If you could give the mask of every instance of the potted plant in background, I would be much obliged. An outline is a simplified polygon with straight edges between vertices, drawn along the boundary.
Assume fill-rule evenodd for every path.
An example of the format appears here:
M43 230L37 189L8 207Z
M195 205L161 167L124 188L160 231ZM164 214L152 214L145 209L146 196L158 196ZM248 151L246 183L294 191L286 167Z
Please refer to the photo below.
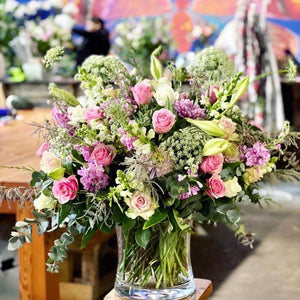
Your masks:
M47 265L49 272L59 272L59 264L66 256L68 245L74 241L74 235L81 234L83 248L97 230L111 231L117 226L119 249L119 259L115 288L118 294L133 299L181 299L192 294L195 289L189 251L189 235L193 232L194 224L203 222L224 223L235 229L238 238L245 244L252 245L252 237L247 234L241 221L240 204L247 201L257 205L265 198L258 193L258 182L267 178L281 178L299 180L300 174L291 169L277 169L276 164L280 157L286 157L281 147L295 143L296 137L289 132L289 126L286 122L278 137L271 138L244 117L236 104L248 86L249 77L243 77L241 73L235 74L232 62L222 51L210 47L198 55L197 62L190 71L178 69L173 65L168 66L172 74L171 79L162 76L163 70L158 58L161 49L156 49L151 56L151 67L152 81L129 73L123 63L115 57L91 56L83 64L76 75L86 96L84 101L80 101L68 92L59 89L52 83L49 90L53 98L52 123L46 122L42 128L46 141L37 152L41 157L41 170L32 172L31 186L37 191L33 212L35 218L17 222L9 242L9 249L16 249L31 240L31 226L35 223L40 224L39 230L43 232L63 226L66 230L51 248ZM45 58L45 64L50 67L63 53L63 49L56 48L49 51ZM190 87L183 92L182 87L187 79Z

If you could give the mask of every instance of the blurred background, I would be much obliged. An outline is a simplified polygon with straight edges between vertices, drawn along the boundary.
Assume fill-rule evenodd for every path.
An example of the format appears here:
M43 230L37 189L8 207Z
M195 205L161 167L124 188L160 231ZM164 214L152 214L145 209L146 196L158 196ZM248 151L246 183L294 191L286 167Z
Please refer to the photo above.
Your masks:
M53 82L81 97L79 83L72 78L80 64L79 56L83 53L91 32L99 32L106 41L106 50L89 54L109 54L120 57L131 71L135 68L141 76L149 76L150 54L161 44L164 50L159 58L165 66L172 59L178 67L190 68L198 51L213 45L222 49L233 59L237 71L242 71L253 79L266 72L276 72L267 79L262 79L250 85L246 95L239 104L247 116L271 134L279 130L284 120L290 120L293 131L300 131L300 0L228 0L224 1L210 0L124 0L0 0L0 151L2 129L12 124L17 118L22 119L23 110L48 106L48 83ZM214 292L209 299L236 300L247 300L258 299L271 300L300 299L300 187L296 184L263 185L262 192L272 196L276 204L266 204L260 209L244 205L244 220L248 230L257 234L253 249L239 244L230 230L225 227L203 226L192 239L192 261L195 277L211 279L214 285ZM15 220L15 215L0 213L0 300L19 300L18 255L6 250L7 240ZM103 294L113 287L115 267L115 242L113 238L103 249L99 263ZM50 71L43 67L42 58L51 47L63 46L66 50L66 54L61 62ZM287 65L289 58L298 66L295 82L289 82L285 75L276 73ZM297 152L293 166L299 170L299 149L292 149ZM74 278L80 277L80 267L74 267ZM75 261L80 261L80 256L75 256Z

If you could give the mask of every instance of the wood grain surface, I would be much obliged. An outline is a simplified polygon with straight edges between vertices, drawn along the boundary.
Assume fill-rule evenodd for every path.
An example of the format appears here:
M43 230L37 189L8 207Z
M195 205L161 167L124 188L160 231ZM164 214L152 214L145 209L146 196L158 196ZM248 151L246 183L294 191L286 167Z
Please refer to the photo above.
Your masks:
M213 290L213 286L211 281L206 279L200 279L196 278L194 279L195 283L195 289L196 287L195 293L190 296L183 299L181 300L204 300L208 298L212 292ZM104 300L128 300L129 298L119 296L115 291L116 290L112 290L110 293L105 296Z
M43 142L37 135L32 135L32 131L36 128L29 123L37 122L42 124L45 118L49 118L50 114L50 110L45 108L36 108L32 110L20 110L18 113L18 118L23 118L20 120L15 120L6 126L0 127L0 165L33 167L34 168L39 169L39 164L40 158L35 155L36 151ZM30 173L19 170L11 169L6 169L0 168L0 184L12 182L15 183L28 183L31 177Z

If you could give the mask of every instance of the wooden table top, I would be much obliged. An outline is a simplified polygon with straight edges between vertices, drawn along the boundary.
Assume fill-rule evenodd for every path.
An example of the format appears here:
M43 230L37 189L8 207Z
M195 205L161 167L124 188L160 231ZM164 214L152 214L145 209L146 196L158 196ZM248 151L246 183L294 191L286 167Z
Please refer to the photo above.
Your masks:
M42 138L39 139L38 135L32 135L32 131L36 128L29 123L37 122L42 124L45 119L50 117L50 108L35 108L32 110L22 110L18 111L18 118L22 120L15 120L7 125L0 128L0 165L19 166L33 167L39 171L39 164L40 158L35 155L36 151L43 142ZM8 169L0 168L0 184L3 185L7 183L16 183L20 184L29 183L32 175L28 172L14 169Z

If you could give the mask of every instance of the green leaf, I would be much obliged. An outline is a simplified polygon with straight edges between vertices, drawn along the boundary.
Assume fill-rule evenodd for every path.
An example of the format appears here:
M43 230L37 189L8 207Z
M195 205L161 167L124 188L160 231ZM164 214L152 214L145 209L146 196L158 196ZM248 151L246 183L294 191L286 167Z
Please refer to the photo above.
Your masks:
M41 186L40 191L42 191L49 187L53 182L53 180L51 179L47 179L49 180L44 181Z
M134 219L129 218L126 216L124 216L124 218L122 222L122 227L123 231L131 230L136 224L136 220Z
M83 163L85 163L85 161L83 157L78 153L79 152L73 149L72 152L71 151L73 157L77 160Z
M168 211L162 208L157 208L154 213L144 224L143 228L144 230L149 228L165 220L168 215Z
M67 245L68 245L74 242L74 237L70 234L66 232L65 232L60 236L59 240L62 244Z
M40 236L41 235L45 232L46 232L49 225L49 221L47 220L48 221L43 221L38 223L37 226L38 235Z
M235 224L240 221L241 217L240 213L235 210L228 210L226 213L227 216L231 222Z
M60 225L66 218L67 217L68 217L72 209L72 205L71 202L68 202L59 206L59 210L58 225Z
M68 175L72 175L73 174L72 161L73 160L68 159L70 158L64 157L62 160L62 165L64 169L65 167L65 171Z
M35 182L37 182L41 181L41 174L39 172L35 171L32 173L32 180Z
M178 226L181 230L185 230L190 228L190 225L186 223L185 223L184 219L183 219L179 216L179 212L174 209L173 210L173 214L175 219Z
M192 215L192 220L196 221L200 223L203 223L206 219L207 221L207 217L206 217L200 213L198 212L194 212Z
M110 219L116 222L117 223L122 223L124 218L124 215L118 206L115 206L113 209L112 217Z
M168 199L163 199L163 204L166 206L172 206L174 203L176 199L174 198L166 198Z
M135 233L135 239L138 245L143 248L146 249L147 246L150 240L151 235L151 231L148 229L144 230L141 228L139 228Z
M224 204L216 208L216 211L222 214L226 214L227 211L234 208L235 207L234 204Z
M83 236L82 234L81 249L83 249L89 241L94 235L95 233L98 229L99 228L95 227L92 229L87 230L89 231L84 232Z
M8 244L8 251L12 251L16 250L20 248L24 245L25 241L25 237L22 235L17 235L19 236L14 236L9 239Z

